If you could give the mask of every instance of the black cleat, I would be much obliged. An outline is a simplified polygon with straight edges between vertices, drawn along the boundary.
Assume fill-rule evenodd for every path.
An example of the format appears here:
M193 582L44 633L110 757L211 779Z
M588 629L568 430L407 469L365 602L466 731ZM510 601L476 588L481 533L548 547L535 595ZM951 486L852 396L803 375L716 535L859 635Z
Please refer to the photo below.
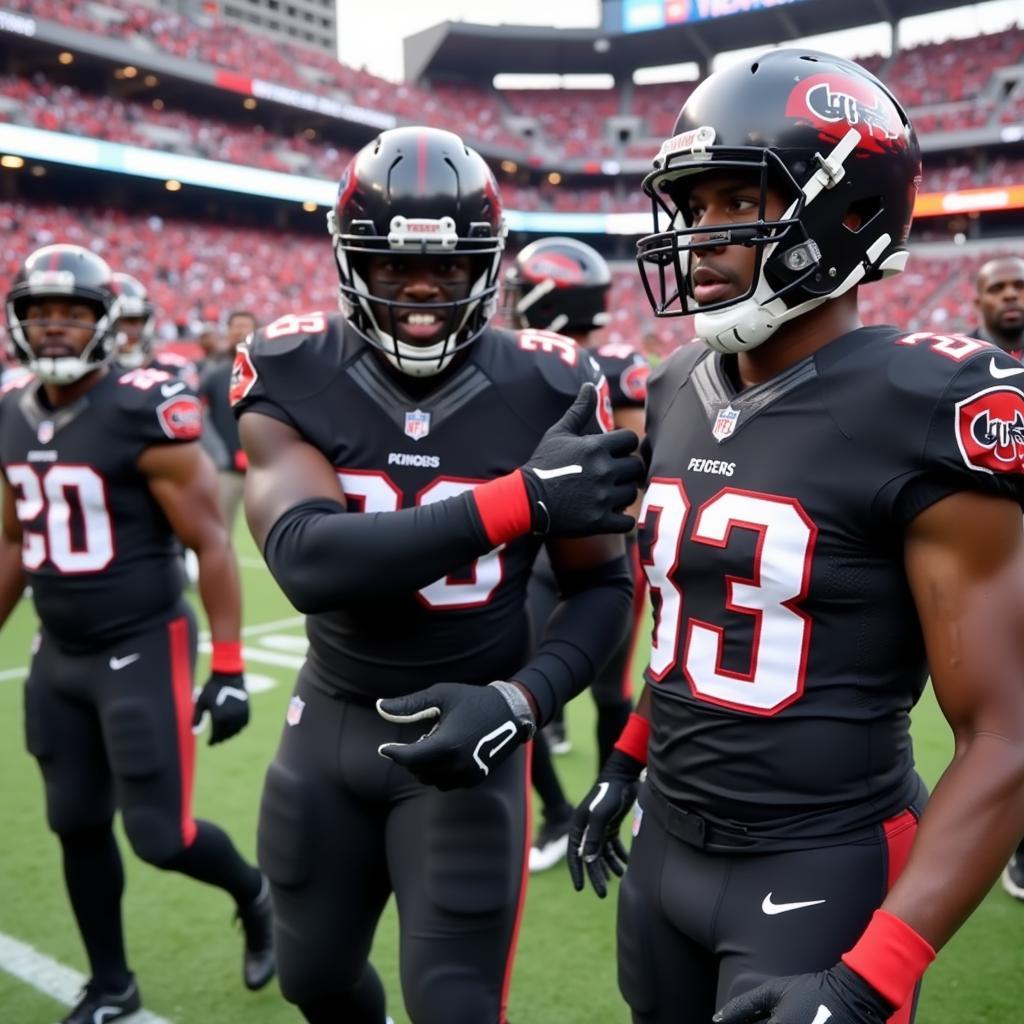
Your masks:
M79 1001L67 1016L61 1020L61 1024L103 1024L129 1017L142 1007L140 992L134 978L126 989L118 994L99 991L92 981L88 982L83 990Z
M551 820L546 817L538 831L536 838L529 851L529 872L535 873L547 870L553 867L566 857L570 827L570 818L566 816L562 818Z
M260 891L256 898L244 908L239 907L236 912L236 920L240 921L245 935L245 942L243 962L243 980L247 989L255 991L267 985L274 976L276 969L272 937L272 908L268 880L263 877Z
M1024 855L1019 849L1011 858L1003 872L1001 878L1002 886L1007 893L1016 899L1024 901Z

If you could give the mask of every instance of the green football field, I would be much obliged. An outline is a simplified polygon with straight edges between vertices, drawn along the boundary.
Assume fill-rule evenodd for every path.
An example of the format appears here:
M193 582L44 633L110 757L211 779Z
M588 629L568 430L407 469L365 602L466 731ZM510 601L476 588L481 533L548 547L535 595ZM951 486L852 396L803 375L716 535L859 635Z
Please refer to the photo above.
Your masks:
M31 975L47 991L67 990L67 976L34 952L82 973L86 963L65 897L57 845L44 824L41 782L35 764L23 750L21 668L26 665L35 616L24 601L0 637L0 1024L52 1024L62 1016L63 1005L7 971ZM256 995L245 992L240 983L241 936L231 925L232 908L227 897L182 877L140 864L122 841L127 879L125 914L130 961L139 978L147 1010L174 1024L276 1024L299 1019L272 987ZM614 901L572 892L564 866L533 878L521 930L509 1014L514 1024L623 1024L629 1019L616 990L614 958ZM275 747L303 644L300 623L261 564L243 527L239 529L250 679L254 690L252 724L229 744L210 749L201 745L194 807L196 815L224 824L246 855L253 856L258 799L264 769ZM943 953L928 975L918 1024L1009 1024L1024 1018L1024 908L997 888ZM586 695L569 709L573 751L557 761L571 798L579 798L593 778L592 707ZM920 769L931 784L950 754L949 734L929 694L915 716L915 740ZM395 915L390 907L379 928L374 960L387 986L392 1014L398 1024L407 1024L397 979Z

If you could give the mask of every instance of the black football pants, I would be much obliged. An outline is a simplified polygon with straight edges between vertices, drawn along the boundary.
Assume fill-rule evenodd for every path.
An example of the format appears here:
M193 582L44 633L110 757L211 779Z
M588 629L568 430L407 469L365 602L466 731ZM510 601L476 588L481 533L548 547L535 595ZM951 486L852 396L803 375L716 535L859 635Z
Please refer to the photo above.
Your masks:
M280 983L286 999L298 1005L308 1020L358 1024L383 1024L383 1005L367 961L376 926L389 895L395 892L400 926L400 971L406 1008L414 1024L497 1024L503 1022L517 927L525 890L524 866L528 832L526 793L529 750L521 748L478 787L445 793L419 783L411 774L376 752L380 743L416 740L427 727L384 722L374 709L334 697L313 685L308 665L301 671L278 753L266 776L259 828L259 863L270 879L275 915L275 943Z
M181 614L109 647L86 653L66 653L43 631L25 685L26 746L38 760L45 783L48 822L54 833L65 834L110 822L117 807L122 811L125 832L139 857L161 865L193 841L197 827L190 811L195 742L192 732L193 700L192 696L196 633L194 615L182 604Z
M714 1012L732 998L771 978L832 968L855 943L905 865L917 826L917 813L909 810L879 826L875 837L859 843L773 853L711 853L685 841L669 810L644 786L639 801L644 810L619 894L617 936L619 985L635 1024L708 1024ZM912 1024L917 995L890 1019L892 1024Z

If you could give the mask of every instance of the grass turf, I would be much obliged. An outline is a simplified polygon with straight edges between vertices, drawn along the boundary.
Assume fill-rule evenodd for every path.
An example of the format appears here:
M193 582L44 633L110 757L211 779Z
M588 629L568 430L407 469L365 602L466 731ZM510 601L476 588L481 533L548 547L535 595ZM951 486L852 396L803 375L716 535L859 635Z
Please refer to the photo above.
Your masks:
M124 908L128 948L148 1008L176 1024L282 1024L300 1019L272 987L258 994L245 993L240 984L241 936L232 927L229 899L187 879L145 866L132 855L122 838L127 884ZM84 973L87 967L63 888L58 846L44 823L41 781L35 764L23 748L21 679L4 677L3 672L26 665L35 615L24 601L0 637L0 931ZM517 1024L625 1024L629 1017L615 987L614 898L600 901L590 893L574 894L563 866L533 877L521 929L509 1016ZM1019 1018L1024 995L1024 908L996 888L942 954L928 975L917 1024L1006 1024ZM219 748L200 747L194 807L196 814L225 826L245 854L253 857L257 808L263 773L276 745L294 674L291 668L250 663L251 671L271 678L277 685L253 697L253 720L246 732ZM556 761L570 798L579 798L593 781L594 766L592 704L585 695L568 710L573 751ZM292 614L240 529L246 622L251 625L289 618ZM914 732L919 768L932 784L951 754L949 733L929 692L914 715ZM62 1015L59 1004L0 970L0 1021L21 1024L51 1024ZM378 931L373 960L384 979L396 1024L409 1024L402 1008L397 972L397 922L390 905ZM278 632L301 636L298 626Z

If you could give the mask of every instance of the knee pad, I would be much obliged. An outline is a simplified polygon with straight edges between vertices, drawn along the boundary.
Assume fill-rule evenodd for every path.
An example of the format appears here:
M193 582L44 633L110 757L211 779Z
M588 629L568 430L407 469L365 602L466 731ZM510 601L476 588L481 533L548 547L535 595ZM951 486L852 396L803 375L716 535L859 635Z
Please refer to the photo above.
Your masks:
M654 1012L656 985L654 968L655 954L653 938L648 925L649 911L645 901L630 877L631 873L628 869L620 886L617 919L617 952L619 989L631 1010L640 1014Z
M298 887L308 880L312 873L316 831L315 815L308 789L297 776L275 761L268 769L262 796L257 839L257 858L260 866L271 882L281 887Z
M125 832L136 855L145 862L161 868L171 868L175 859L185 848L181 821L156 808L142 804L138 806L124 808L122 816Z
M418 1024L499 1024L501 982L493 992L487 981L472 970L452 964L445 964L424 972L409 985L402 985L410 1018Z
M437 908L457 915L470 915L494 913L510 906L515 899L521 880L520 843L512 843L517 831L512 822L512 809L503 794L483 789L461 791L454 800L451 795L439 797L428 833L423 838L423 880L426 897Z
M142 699L128 699L113 702L105 708L102 718L111 766L115 775L128 780L144 779L156 774L162 766L161 747L155 710Z

